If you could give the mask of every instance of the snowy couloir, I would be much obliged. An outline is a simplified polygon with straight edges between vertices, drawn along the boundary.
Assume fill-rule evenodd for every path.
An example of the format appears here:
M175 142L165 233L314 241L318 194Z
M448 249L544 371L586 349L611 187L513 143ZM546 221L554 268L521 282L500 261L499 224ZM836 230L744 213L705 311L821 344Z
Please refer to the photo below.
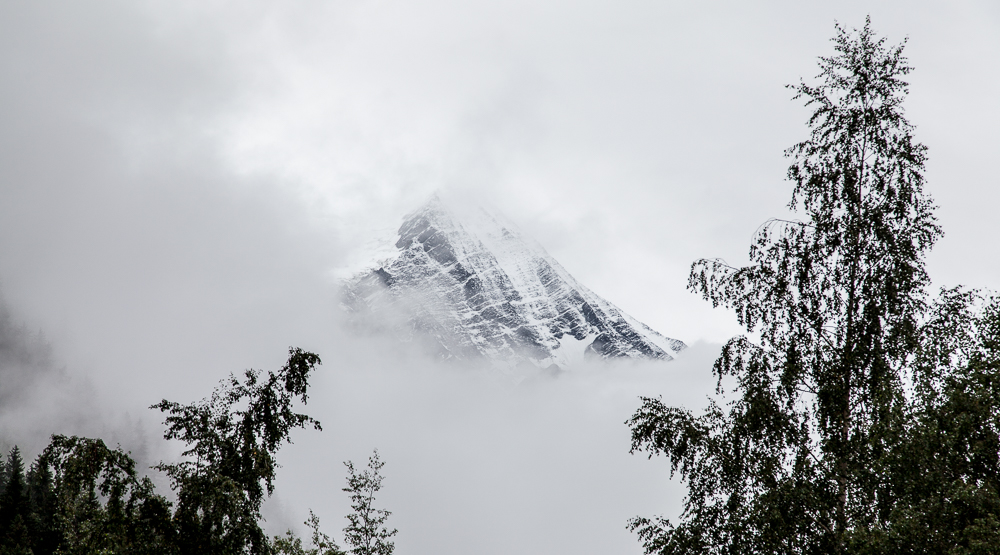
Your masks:
M637 358L671 360L686 344L663 336L582 286L539 246L496 212L474 205L460 209L437 194L424 206L407 216L398 231L395 254L345 281L343 305L357 328L395 333L405 340L421 339L427 341L442 359L481 359L498 364L521 364L529 362L540 367L564 367L584 358Z

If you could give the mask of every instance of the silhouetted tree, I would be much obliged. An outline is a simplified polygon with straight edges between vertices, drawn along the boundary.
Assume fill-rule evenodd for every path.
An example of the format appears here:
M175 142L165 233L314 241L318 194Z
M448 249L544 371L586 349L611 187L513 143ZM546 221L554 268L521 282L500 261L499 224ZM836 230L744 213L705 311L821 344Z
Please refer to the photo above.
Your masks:
M14 446L9 454L4 474L6 478L4 489L0 499L0 555L31 555L31 550L29 528L30 512L25 483L23 462L18 447Z
M25 477L19 449L13 448L6 464L0 464L0 555L13 554L51 555L108 553L149 555L302 553L306 555L337 555L342 553L328 536L319 532L319 521L313 514L307 524L312 528L314 549L305 550L295 536L269 542L261 529L260 507L266 493L271 495L277 463L273 457L293 429L310 425L320 430L318 421L292 410L293 399L307 400L308 375L321 360L316 354L290 348L288 361L277 373L246 370L243 381L231 375L208 399L186 406L164 400L153 407L167 413L165 438L183 440L189 447L183 454L194 459L174 464L160 464L157 468L166 471L178 496L177 508L156 492L150 479L137 473L134 459L120 449L110 449L99 439L55 435Z
M1000 298L983 299L978 293L957 289L945 290L932 308L931 316L922 327L922 342L914 357L913 401L908 408L905 428L897 447L886 457L879 498L892 501L884 506L884 526L870 528L854 538L855 550L885 554L936 553L968 554L1000 552Z
M308 375L321 360L316 354L293 348L285 365L277 372L245 371L242 381L234 375L216 389L210 397L194 404L184 405L164 400L151 407L167 413L165 439L179 439L189 445L184 455L193 459L175 464L161 463L157 468L166 472L171 479L178 498L174 518L179 537L178 544L182 553L221 554L268 554L269 542L260 525L260 509L265 496L273 493L276 464L275 454L283 443L290 442L290 430L310 425L320 431L320 423L307 415L294 412L292 408L295 397L307 403Z
M51 470L40 455L33 464L26 477L31 515L30 527L32 538L32 550L34 555L51 555L59 547L62 537L59 530L56 518L57 514L57 502Z
M761 227L750 250L751 265L736 269L719 260L700 260L692 266L689 287L717 306L733 308L740 324L759 340L741 336L728 341L714 367L721 388L724 378L733 380L733 398L727 408L713 404L700 416L647 397L630 421L633 450L666 455L689 489L678 525L659 519L636 518L631 523L648 553L842 553L854 549L854 541L889 526L894 493L885 487L889 454L903 441L907 410L904 379L914 352L919 349L921 321L926 312L924 255L941 234L935 222L932 202L923 191L925 147L915 142L901 106L908 90L903 78L910 71L901 45L888 48L867 23L853 34L837 25L834 56L820 58L819 84L795 86L796 96L815 109L808 122L811 136L785 153L794 160L787 173L794 186L790 208L803 212L804 221L771 220Z

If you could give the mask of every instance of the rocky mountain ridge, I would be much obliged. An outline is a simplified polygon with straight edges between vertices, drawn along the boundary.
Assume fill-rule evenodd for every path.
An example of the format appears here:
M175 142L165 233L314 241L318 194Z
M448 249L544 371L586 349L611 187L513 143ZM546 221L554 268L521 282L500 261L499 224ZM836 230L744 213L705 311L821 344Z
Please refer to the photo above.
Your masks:
M403 340L426 340L441 359L483 359L500 365L530 363L541 368L553 365L565 368L585 358L626 358L671 360L685 345L681 341L664 337L581 285L539 246L496 212L477 206L457 209L436 195L426 205L406 216L397 233L396 255L346 280L342 306L349 312L351 322L361 329L391 332Z

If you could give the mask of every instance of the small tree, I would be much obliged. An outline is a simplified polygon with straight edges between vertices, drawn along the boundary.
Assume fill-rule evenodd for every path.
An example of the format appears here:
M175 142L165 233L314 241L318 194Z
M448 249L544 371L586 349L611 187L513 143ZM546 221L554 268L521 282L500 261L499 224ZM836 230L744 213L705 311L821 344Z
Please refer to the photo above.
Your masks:
M344 528L345 541L354 555L392 555L394 548L394 543L388 540L397 533L397 529L387 530L385 523L391 513L386 510L373 508L375 494L380 491L383 478L380 473L384 463L380 461L378 452L376 449L369 459L367 469L361 472L357 471L350 460L344 463L348 470L347 485L343 490L351 495L352 513L346 516L349 522L348 526Z
M312 548L306 548L303 544L302 539L296 536L291 530L287 530L284 536L274 536L271 543L271 549L275 554L284 555L346 555L339 547L334 540L320 530L319 518L310 510L310 518L303 523L311 530L311 538Z
M680 524L640 517L630 523L649 553L845 553L857 539L886 526L893 506L892 492L883 487L888 453L898 444L905 425L904 373L920 343L919 324L926 311L924 255L941 234L935 222L932 201L923 193L925 147L914 141L901 104L908 90L903 78L910 70L901 45L888 48L866 25L852 33L837 25L834 56L820 58L819 84L795 86L796 96L813 108L809 138L786 151L793 160L787 176L794 184L790 208L803 211L804 221L771 220L761 227L750 251L751 265L736 269L719 260L700 260L693 265L688 286L714 304L734 308L740 324L760 338L756 342L743 335L728 341L714 367L721 393L722 378L731 377L735 390L729 409L713 404L700 416L647 397L630 421L633 450L666 455L689 487Z

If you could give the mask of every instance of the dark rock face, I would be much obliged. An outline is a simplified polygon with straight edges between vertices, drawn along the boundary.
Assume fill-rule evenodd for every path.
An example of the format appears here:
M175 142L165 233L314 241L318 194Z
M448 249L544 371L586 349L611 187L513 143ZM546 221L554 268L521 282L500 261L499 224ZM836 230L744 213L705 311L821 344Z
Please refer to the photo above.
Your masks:
M540 247L524 237L500 217L481 208L460 215L435 196L425 207L409 215L399 229L398 255L380 267L357 274L345 284L343 305L357 326L395 333L402 339L429 339L442 359L484 358L496 362L515 364L529 362L543 369L553 364L564 367L583 357L669 359L686 346L680 341L664 337L583 287Z

